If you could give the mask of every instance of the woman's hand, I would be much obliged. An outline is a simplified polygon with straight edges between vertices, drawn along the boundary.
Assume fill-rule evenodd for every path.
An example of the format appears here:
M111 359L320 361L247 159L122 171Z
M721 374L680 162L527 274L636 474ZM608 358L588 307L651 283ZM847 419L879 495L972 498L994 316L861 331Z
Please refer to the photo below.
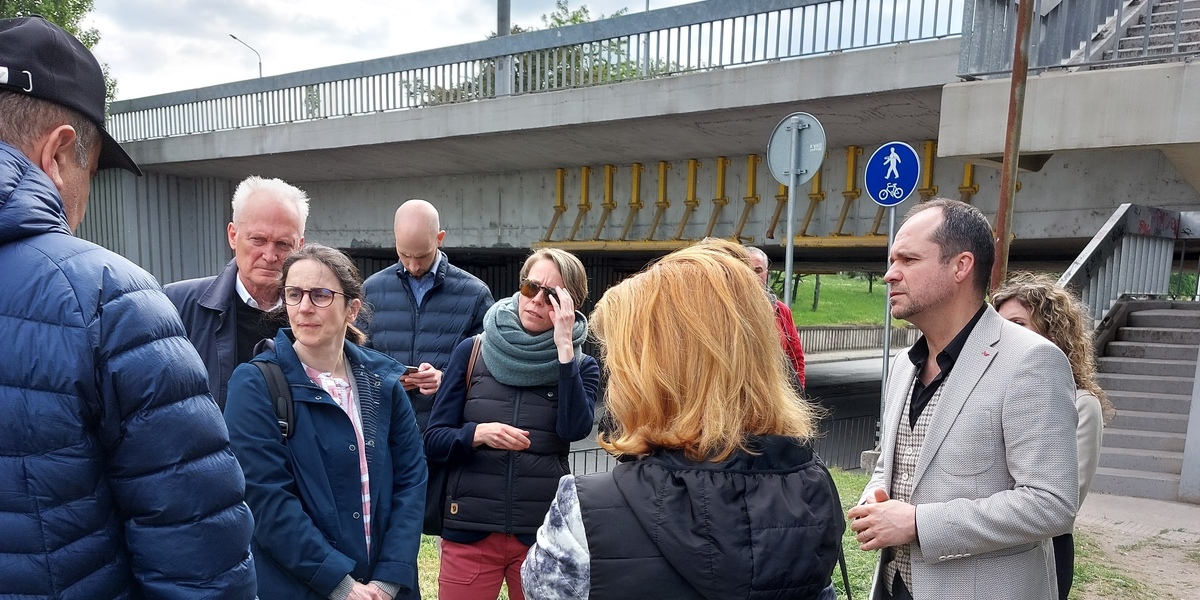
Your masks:
M554 326L554 339L557 349L560 363L568 363L574 359L573 336L573 328L575 321L575 306L572 298L565 287L559 286L555 288L556 297L550 298L551 308L551 316Z
M372 585L355 582L347 597L347 600L392 600L391 597L376 586Z
M477 424L474 435L473 442L474 447L485 445L499 450L522 451L530 447L529 432L503 423L491 422Z

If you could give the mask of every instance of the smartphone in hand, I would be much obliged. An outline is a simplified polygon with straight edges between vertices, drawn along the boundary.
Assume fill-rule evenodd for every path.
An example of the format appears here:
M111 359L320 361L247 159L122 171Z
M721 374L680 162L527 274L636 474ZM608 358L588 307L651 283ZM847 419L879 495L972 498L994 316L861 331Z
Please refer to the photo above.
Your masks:
M419 370L417 366L404 366L403 375L410 375L415 373Z

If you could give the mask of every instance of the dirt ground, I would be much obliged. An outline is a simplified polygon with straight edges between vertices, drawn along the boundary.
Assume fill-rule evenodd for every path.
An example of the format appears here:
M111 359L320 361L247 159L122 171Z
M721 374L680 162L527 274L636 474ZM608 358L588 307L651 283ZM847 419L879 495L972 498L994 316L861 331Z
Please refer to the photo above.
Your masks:
M1077 540L1077 564L1086 563L1096 568L1085 569L1084 582L1078 578L1070 598L1082 600L1105 600L1114 598L1177 599L1200 600L1200 507L1182 512L1174 512L1153 505L1115 509L1090 513L1082 512L1076 524Z

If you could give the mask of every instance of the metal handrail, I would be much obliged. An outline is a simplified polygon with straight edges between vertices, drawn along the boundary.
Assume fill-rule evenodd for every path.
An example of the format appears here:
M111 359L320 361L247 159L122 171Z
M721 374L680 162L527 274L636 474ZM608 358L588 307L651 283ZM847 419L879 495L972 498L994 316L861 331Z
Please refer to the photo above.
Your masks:
M1136 62L1178 60L1200 53L1200 42L1183 40L1184 33L1200 33L1199 17L1186 18L1183 0L1035 0L1035 21L1029 68L1032 73L1055 68L1087 69L1097 66L1118 66ZM965 9L963 43L960 52L959 77L970 79L1009 75L1012 68L1012 50L1017 4L1009 0L968 0ZM1152 38L1164 38L1162 44L1152 44ZM1141 32L1130 35L1128 30L1142 27Z
M490 39L479 42L112 103L107 129L122 142L349 116L492 98L497 97L497 64L503 59L510 67L513 95L617 83L956 35L961 32L962 0L710 0L592 22Z
M1126 295L1151 296L1167 296L1170 292L1170 280L1176 240L1180 237L1180 212L1126 203L1119 206L1058 281L1059 285L1077 290L1097 321L1103 318L1117 300Z

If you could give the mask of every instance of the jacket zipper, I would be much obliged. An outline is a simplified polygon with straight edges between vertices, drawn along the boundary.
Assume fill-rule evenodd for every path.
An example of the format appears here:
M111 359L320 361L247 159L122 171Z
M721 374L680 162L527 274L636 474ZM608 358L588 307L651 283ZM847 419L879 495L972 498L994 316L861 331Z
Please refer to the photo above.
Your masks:
M508 451L507 472L506 476L507 484L507 495L505 533L512 534L513 508L515 501L513 496L515 463L516 451ZM512 423L513 427L518 427L521 403L524 394L523 390L517 389L517 396L514 408Z

